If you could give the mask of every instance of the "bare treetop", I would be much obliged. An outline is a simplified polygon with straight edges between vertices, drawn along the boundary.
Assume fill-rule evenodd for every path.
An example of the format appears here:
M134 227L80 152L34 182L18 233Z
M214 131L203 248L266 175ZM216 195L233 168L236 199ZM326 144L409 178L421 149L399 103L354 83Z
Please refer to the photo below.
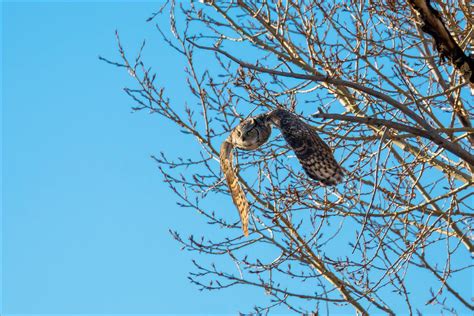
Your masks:
M148 19L153 23L158 15L169 15L169 25L155 25L165 41L186 59L187 88L194 97L186 107L174 102L160 83L166 80L165 74L155 75L141 55L129 57L118 39L121 61L106 61L127 70L136 81L136 86L124 89L135 101L134 110L147 110L173 122L201 146L201 153L167 153L154 158L180 205L196 210L204 220L195 226L211 225L219 235L184 238L173 230L172 235L185 249L215 256L216 266L196 263L189 279L201 289L214 290L239 285L259 287L269 295L268 306L254 306L250 303L246 312L266 313L282 305L297 313L347 312L349 306L359 314L435 312L461 313L473 310L472 291L460 281L470 278L472 270L472 214L474 161L473 101L469 88L474 70L469 52L473 34L472 13L467 2L432 3L425 1L381 1L270 1L242 1L238 0L183 4L168 2ZM229 155L219 156L220 146L240 121L281 107L303 118L334 151L334 157L347 172L342 183L332 187L324 186L306 176L285 137L276 133L256 151L237 150L235 164ZM244 238L220 164L224 157L233 173L232 179L239 182L248 200L248 238ZM232 258L238 270L219 269L220 258ZM215 195L225 197L226 205L215 204ZM199 60L206 53L206 64ZM146 62L153 64L152 53Z

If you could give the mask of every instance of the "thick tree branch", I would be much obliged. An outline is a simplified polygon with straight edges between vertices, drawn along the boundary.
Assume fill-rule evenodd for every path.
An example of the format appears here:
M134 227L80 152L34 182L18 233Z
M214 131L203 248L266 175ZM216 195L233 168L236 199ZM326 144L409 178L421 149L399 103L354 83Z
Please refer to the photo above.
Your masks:
M432 7L429 0L408 0L411 6L415 9L419 16L422 23L422 30L432 36L435 42L435 45L442 59L446 57L471 85L474 89L474 60L471 56L467 56L457 43L443 21L440 13Z
M352 116L337 114L322 113L318 113L313 115L313 117L353 122L361 123L369 125L378 126L383 126L406 132L428 139L432 141L441 147L447 150L468 162L474 165L474 156L469 154L467 151L461 150L459 146L453 146L453 143L449 142L450 141L444 139L442 140L438 137L433 137L433 134L421 129L392 121L370 117Z

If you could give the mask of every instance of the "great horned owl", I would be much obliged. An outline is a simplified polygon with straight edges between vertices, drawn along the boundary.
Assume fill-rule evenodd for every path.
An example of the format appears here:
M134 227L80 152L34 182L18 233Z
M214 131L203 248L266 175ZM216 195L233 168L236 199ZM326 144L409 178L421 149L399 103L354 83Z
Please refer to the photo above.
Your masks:
M233 159L232 154L234 147L245 150L255 150L265 143L269 139L271 132L272 124L279 128L284 138L288 144L294 151L306 174L312 179L320 181L324 185L334 185L342 181L344 175L343 168L337 163L329 146L319 137L311 126L304 122L296 115L284 109L278 109L255 117L249 118L240 123L230 134L221 146L220 156L221 168L225 176L233 201L239 212L242 223L242 228L245 236L248 236L248 220L249 204L239 182L232 164Z

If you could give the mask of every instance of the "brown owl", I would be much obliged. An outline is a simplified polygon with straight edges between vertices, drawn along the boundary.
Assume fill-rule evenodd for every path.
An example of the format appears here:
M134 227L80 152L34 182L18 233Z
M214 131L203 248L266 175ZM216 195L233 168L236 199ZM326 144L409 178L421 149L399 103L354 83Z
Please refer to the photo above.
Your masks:
M248 236L248 220L249 204L239 182L232 164L233 157L232 152L234 147L245 150L255 150L265 143L269 139L271 132L272 124L279 128L284 138L290 147L295 153L304 170L309 177L320 182L324 185L334 185L342 181L344 175L343 168L337 163L329 146L318 136L313 128L302 120L296 115L284 109L277 109L272 111L243 121L231 132L229 136L222 144L220 155L221 167L224 174L234 202L239 212L242 223L242 228L245 236Z

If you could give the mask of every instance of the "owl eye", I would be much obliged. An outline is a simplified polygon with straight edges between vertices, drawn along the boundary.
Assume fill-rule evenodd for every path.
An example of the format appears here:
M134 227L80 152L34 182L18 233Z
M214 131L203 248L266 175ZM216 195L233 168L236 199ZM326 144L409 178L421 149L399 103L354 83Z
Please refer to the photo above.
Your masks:
M237 136L240 137L241 137L242 134L240 130L237 131Z

